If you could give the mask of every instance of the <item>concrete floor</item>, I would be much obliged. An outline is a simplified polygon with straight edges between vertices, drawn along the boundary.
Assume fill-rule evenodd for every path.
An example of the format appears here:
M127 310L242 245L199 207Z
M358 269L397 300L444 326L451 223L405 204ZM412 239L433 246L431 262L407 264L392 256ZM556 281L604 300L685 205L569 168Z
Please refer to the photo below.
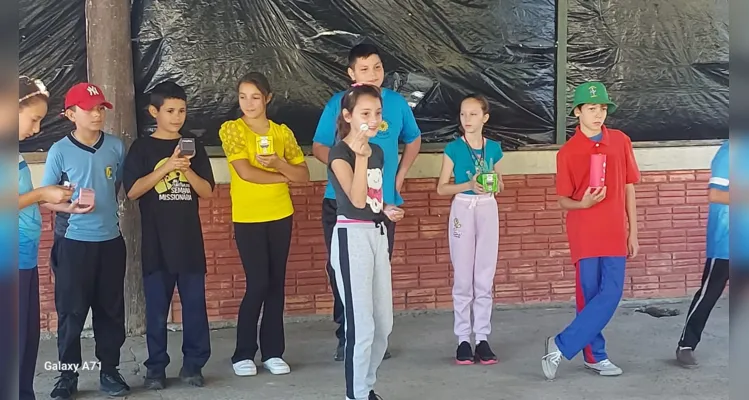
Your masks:
M494 331L491 341L501 363L493 366L455 366L452 361L456 344L452 332L452 313L406 315L397 317L391 341L392 359L384 362L379 372L377 390L385 400L436 399L443 400L472 399L543 400L561 399L652 400L675 399L728 399L728 301L722 300L712 314L699 349L701 367L697 370L684 370L673 362L676 341L682 329L687 303L668 304L682 310L682 316L657 318L634 311L633 305L624 304L605 332L610 358L626 371L623 376L612 378L599 377L583 369L581 358L562 364L556 382L545 382L540 367L543 338L563 328L575 313L571 307L499 310L494 313ZM130 338L123 348L121 371L134 389L130 399L209 399L214 400L247 399L299 400L344 399L344 380L342 364L332 361L334 324L327 321L287 323L287 358L293 374L276 377L261 369L257 377L238 378L233 375L229 359L234 349L235 329L223 329L212 332L213 356L204 370L207 386L199 389L187 387L172 378L169 389L159 392L145 392L141 388L146 352L144 337ZM56 361L55 340L44 340L40 347L36 388L40 399L48 398L56 373L44 371L44 361ZM98 372L82 372L79 398L98 398ZM180 332L170 335L172 363L167 373L175 377L180 367ZM94 360L92 340L85 338L83 360Z

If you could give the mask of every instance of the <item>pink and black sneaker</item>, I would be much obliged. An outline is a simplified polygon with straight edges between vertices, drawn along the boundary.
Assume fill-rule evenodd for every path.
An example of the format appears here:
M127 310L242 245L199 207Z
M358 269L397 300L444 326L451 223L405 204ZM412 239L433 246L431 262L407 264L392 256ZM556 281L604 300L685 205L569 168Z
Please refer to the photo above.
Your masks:
M474 364L474 355L471 346L467 341L462 341L458 347L456 353L456 363L459 365L470 365Z
M490 365L498 363L498 359L496 355L492 351L487 341L480 341L475 350L475 360L484 365Z

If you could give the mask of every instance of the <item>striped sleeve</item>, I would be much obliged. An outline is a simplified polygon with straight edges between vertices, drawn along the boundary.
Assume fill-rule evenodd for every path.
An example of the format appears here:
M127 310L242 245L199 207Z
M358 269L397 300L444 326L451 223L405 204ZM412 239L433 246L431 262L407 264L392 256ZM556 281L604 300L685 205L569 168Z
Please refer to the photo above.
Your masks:
M711 176L709 182L709 187L715 189L726 191L729 191L729 149L727 143L721 146L713 159L711 166Z

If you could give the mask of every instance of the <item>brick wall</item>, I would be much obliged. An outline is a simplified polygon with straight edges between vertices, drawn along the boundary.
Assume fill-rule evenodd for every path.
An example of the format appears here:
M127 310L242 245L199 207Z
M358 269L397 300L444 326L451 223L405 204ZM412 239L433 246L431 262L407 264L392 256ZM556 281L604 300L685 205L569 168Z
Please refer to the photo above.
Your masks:
M699 286L704 261L708 171L645 172L637 189L641 255L628 263L625 298L679 297ZM495 284L495 302L504 304L569 301L574 297L574 267L570 264L562 213L556 202L553 175L505 176L506 189L499 197L500 217L500 246ZM399 310L448 309L452 308L451 289L451 270L447 238L447 221L451 199L436 194L436 179L411 179L406 182L403 194L407 216L397 227L392 269L395 308ZM326 255L320 219L324 182L314 182L306 185L296 185L291 189L296 210L294 232L288 266L286 289L288 315L331 314L333 301L325 272ZM213 321L235 320L245 287L245 278L232 236L231 204L227 185L218 185L216 197L201 204L208 269L206 292L209 318ZM43 329L54 331L57 325L54 309L53 279L47 266L51 244L51 217L46 213L40 256L40 275ZM172 314L174 322L181 322L181 309L176 295Z

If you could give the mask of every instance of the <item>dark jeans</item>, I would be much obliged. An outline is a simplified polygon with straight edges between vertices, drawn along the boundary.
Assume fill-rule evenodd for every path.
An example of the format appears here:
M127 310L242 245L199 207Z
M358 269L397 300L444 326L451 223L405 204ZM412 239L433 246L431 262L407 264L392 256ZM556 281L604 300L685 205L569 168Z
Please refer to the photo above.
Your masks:
M334 312L333 317L338 327L335 332L340 346L343 346L345 341L344 330L344 310L340 295L337 288L335 277L335 273L330 262L330 251L333 231L337 221L337 204L335 200L324 198L322 204L322 221L324 233L324 238L328 254L328 259L326 268L334 298ZM387 230L390 259L392 259L394 239L395 235L395 223L387 219L385 223Z
M144 364L147 368L150 377L161 377L165 375L165 369L170 362L170 358L167 351L167 319L171 302L176 284L178 290L182 308L183 336L182 350L183 354L183 369L189 373L197 373L204 367L210 356L211 352L210 333L206 308L205 287L205 275L201 273L185 273L173 274L166 271L157 271L144 277L144 287L146 306L147 345L149 357Z
M40 305L38 268L34 267L33 269L19 269L19 301L18 305L19 341L19 400L35 400L33 385L40 337Z
M238 318L236 351L232 357L232 363L254 359L258 348L258 322L262 308L263 313L259 338L262 361L282 356L285 350L284 321L285 287L286 267L290 246L293 220L290 216L281 220L258 223L234 223L235 238L246 277L246 291L240 306Z
M80 336L90 308L92 312L93 328L95 339L95 355L101 363L102 373L115 373L120 361L120 350L125 340L124 284L126 257L125 243L122 237L103 242L86 242L56 237L51 251L51 264L55 279L55 304L58 317L58 345L59 359L60 363L80 365L82 361Z

